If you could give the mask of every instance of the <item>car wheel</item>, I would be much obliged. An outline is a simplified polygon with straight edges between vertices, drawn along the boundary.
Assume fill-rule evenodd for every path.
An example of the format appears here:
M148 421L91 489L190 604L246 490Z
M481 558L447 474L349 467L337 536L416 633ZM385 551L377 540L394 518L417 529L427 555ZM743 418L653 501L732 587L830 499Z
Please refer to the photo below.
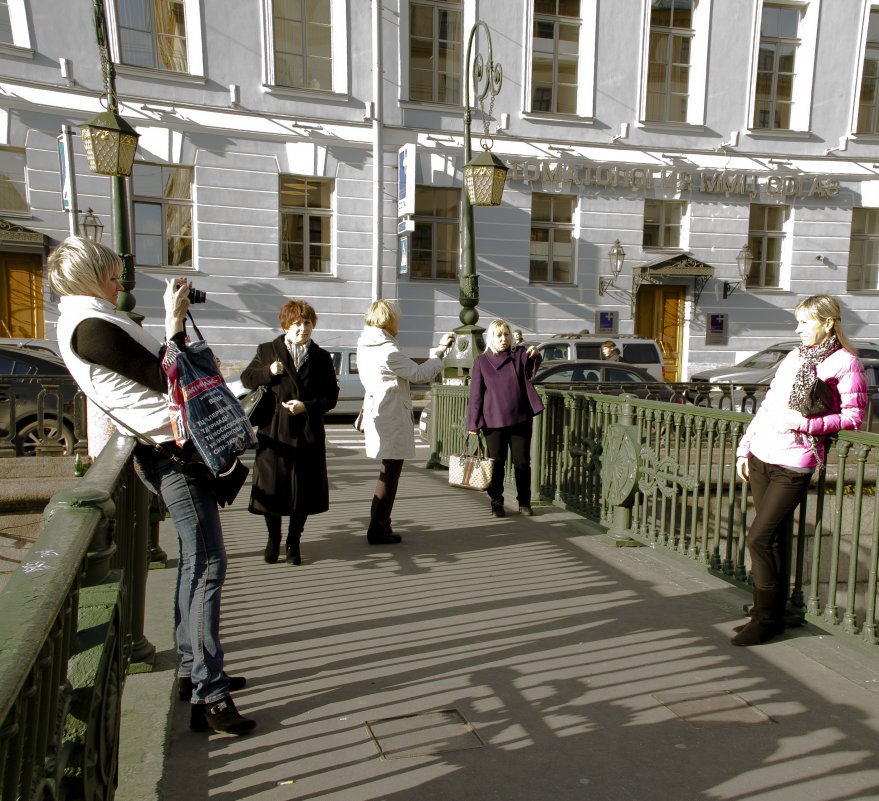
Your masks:
M32 420L19 428L17 432L18 448L20 456L34 456L37 452L37 447L43 442L37 420ZM51 418L44 418L44 429L49 438L53 438L58 434L58 443L63 447L60 455L69 456L73 454L73 448L75 440L73 432L63 420L58 431L58 421Z

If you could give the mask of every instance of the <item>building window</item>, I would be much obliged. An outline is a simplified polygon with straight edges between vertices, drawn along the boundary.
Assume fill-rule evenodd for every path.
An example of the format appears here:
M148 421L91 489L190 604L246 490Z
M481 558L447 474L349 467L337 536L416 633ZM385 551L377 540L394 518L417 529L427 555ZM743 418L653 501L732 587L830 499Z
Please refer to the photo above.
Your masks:
M296 88L329 91L333 89L332 42L332 23L331 0L273 0L272 7L274 42L274 75L276 85Z
M783 206L752 204L750 209L749 230L749 246L753 256L752 265L746 281L748 287L778 288L780 284L782 257L782 250L784 242L784 230L789 208Z
M796 54L800 43L798 33L800 8L781 5L763 5L758 58L753 127L759 129L790 129L794 87Z
M0 43L13 45L14 41L11 22L10 18L8 2L5 0L0 0Z
M132 190L134 211L135 251L138 265L146 267L192 267L193 221L192 189L195 169L188 167L136 163L132 172Z
M26 181L26 164L24 151L4 148L0 148L0 213L16 215L26 215L30 214Z
M530 262L529 281L536 282L571 283L573 279L573 219L575 203L575 196L538 193L532 193Z
M852 214L852 225L847 282L847 289L851 291L879 289L879 209L854 208Z
M532 36L531 111L565 114L577 113L578 61L580 30L580 0L534 0L534 10Z
M681 227L685 206L684 202L655 200L645 200L644 211L643 238L642 245L646 248L679 248L681 241Z
M856 132L861 133L874 134L879 133L879 10L871 9L869 18L859 102Z
M184 73L188 73L187 45L184 0L118 0L118 22L121 62L128 65Z
M308 274L332 274L331 252L332 248L332 200L333 184L331 180L293 176L281 176L280 183L281 209L281 233L280 237L281 257L280 270L285 273Z
M409 12L410 16L409 93L411 100L450 104L460 104L462 100L462 19L461 0L419 0L410 3Z
M459 261L460 189L416 186L415 199L415 229L412 237L411 260L411 278L416 279L457 279Z
M686 122L693 33L693 10L696 0L653 0L650 18L650 34L648 58L646 120L656 122Z

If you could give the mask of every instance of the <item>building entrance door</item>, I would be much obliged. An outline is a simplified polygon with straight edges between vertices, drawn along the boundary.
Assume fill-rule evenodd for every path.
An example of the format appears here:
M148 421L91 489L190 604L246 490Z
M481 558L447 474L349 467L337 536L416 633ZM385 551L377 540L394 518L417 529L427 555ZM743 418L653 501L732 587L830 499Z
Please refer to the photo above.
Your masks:
M0 252L0 336L7 337L43 339L45 335L45 328L42 281L42 257L37 254L6 252Z
M679 381L682 371L681 356L682 350L685 296L685 287L681 286L657 284L642 284L638 289L635 318L635 336L657 340L663 355L663 373L666 381Z

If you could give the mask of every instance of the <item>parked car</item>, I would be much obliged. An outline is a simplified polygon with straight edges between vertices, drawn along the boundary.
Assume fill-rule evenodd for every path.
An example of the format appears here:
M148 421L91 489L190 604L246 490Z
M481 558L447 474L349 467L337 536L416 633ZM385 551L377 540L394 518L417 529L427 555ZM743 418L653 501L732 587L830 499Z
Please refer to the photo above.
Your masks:
M641 398L665 402L684 403L684 398L665 382L657 379L649 370L633 365L599 360L568 360L548 363L541 366L533 379L533 384L549 389L565 390L580 389L616 395L626 393ZM431 409L429 402L419 415L418 432L420 437L428 440Z
M621 353L621 362L639 367L649 372L654 380L663 381L663 357L660 349L655 340L626 336L604 337L596 335L566 335L555 337L535 344L543 358L544 362L565 361L590 359L601 360L601 343L612 340Z
M772 379L779 364L788 353L801 344L800 340L791 340L778 343L756 353L735 365L700 371L691 375L690 380L695 382L704 381L715 383L752 384L768 384ZM852 339L852 345L857 348L862 359L879 359L879 343L866 340Z
M60 354L57 341L53 340L29 338L4 337L0 339L0 346L14 346L21 347L40 352L59 358Z
M357 355L356 348L325 347L324 349L331 355L336 373L340 391L338 402L335 408L329 412L327 416L340 415L349 416L356 416L361 408L364 396L364 390L359 378L357 367ZM226 380L227 385L237 397L242 398L251 391L244 387L238 375Z
M38 422L39 395L41 390L40 379L59 379L62 407L59 421L56 399L51 395L47 397L44 418L47 433L53 438L57 430L64 455L72 455L74 442L74 404L78 389L63 361L49 352L16 345L0 345L0 436L8 437L12 428L10 394L15 398L15 441L17 455L27 456L35 454L42 437Z

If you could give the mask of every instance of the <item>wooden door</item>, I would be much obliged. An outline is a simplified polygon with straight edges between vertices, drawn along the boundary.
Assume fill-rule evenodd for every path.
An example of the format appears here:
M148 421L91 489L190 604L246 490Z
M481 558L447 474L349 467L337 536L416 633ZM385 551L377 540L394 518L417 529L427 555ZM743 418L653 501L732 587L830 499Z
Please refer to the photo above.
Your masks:
M656 340L663 354L663 373L666 381L679 381L682 372L681 355L682 348L685 295L685 287L672 285L641 284L638 291L635 318L635 335Z
M0 336L7 337L43 339L45 335L42 276L42 260L39 255L11 253L0 253Z

